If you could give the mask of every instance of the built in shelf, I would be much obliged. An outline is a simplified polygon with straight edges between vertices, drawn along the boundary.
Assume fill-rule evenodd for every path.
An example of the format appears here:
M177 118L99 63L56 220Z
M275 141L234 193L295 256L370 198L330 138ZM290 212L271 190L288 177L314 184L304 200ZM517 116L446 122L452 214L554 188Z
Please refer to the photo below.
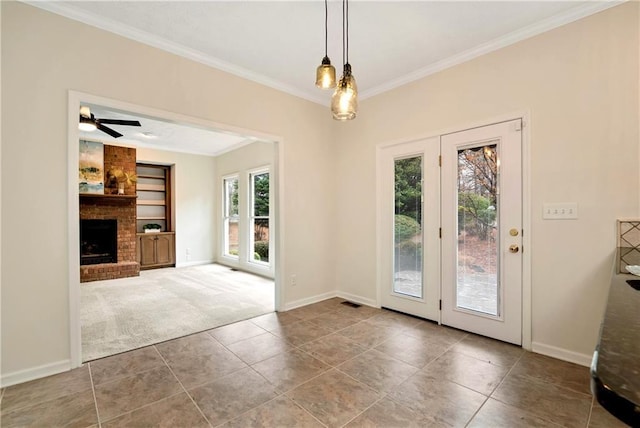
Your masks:
M137 184L137 190L140 191L150 191L161 192L165 192L165 185L163 184L148 184L141 183Z
M138 200L137 203L139 205L144 205L159 206L163 206L165 205L165 201L163 200Z
M166 217L164 216L139 216L138 215L137 220L166 220Z
M166 177L157 175L141 174L137 174L138 179L139 178L143 178L156 179L164 180L165 178Z

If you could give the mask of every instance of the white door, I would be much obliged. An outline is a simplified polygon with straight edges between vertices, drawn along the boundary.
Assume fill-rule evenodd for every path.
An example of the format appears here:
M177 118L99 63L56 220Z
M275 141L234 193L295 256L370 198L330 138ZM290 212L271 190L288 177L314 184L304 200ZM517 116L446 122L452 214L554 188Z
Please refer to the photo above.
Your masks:
M440 276L440 170L439 166L440 138L428 139L384 148L380 150L378 160L378 217L379 279L382 306L439 322Z
M446 325L520 345L522 341L522 155L521 119L441 136L442 173L442 307L441 322Z

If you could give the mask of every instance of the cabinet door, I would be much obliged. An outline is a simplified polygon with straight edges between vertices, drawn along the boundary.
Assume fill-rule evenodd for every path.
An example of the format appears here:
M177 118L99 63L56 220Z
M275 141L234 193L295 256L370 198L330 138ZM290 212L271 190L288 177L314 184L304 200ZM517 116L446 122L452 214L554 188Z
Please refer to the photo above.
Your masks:
M140 245L140 265L143 266L156 264L155 250L156 242L157 237L153 236L142 236L139 243Z
M173 235L162 235L157 237L156 244L156 264L168 264L172 263L173 243Z

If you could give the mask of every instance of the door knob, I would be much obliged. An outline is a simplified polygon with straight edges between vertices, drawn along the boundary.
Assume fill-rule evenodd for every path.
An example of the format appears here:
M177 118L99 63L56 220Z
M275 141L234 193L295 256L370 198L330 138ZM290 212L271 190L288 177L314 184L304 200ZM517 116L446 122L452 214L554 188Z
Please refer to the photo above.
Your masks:
M518 253L519 251L519 246L514 244L509 246L509 251L512 253Z

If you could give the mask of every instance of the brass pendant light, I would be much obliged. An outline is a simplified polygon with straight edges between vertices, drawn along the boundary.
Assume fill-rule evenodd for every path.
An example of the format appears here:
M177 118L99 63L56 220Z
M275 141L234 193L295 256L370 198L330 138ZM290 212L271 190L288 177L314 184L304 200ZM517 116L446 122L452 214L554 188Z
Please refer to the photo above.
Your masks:
M344 63L343 74L338 83L332 98L331 107L333 118L337 120L343 121L355 119L358 110L357 91L357 87L355 79L352 72L348 57L349 42L348 29L348 0L343 0L343 61Z
M335 68L331 64L328 54L328 14L327 0L325 0L325 55L322 60L321 65L317 67L316 74L316 86L321 89L330 89L336 87L336 75Z

